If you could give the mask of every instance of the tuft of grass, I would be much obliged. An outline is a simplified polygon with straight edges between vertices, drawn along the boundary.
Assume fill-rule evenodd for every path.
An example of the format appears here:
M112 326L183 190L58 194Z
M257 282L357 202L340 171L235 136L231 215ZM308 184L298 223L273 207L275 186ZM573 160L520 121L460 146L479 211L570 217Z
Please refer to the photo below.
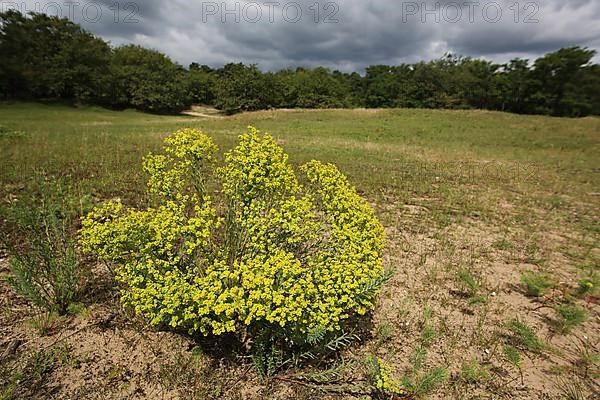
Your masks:
M415 349L411 357L410 361L412 365L412 369L415 374L422 369L424 365L427 358L427 350L423 345L418 345Z
M482 382L487 381L490 379L489 367L481 364L478 360L473 359L462 364L461 369L460 376L460 380L469 384L473 384Z
M509 363L515 367L520 369L521 367L521 358L518 349L510 345L505 345L503 349L505 357L509 362Z
M493 247L499 250L509 250L513 248L514 247L511 241L505 238L501 238L503 239L498 240L492 244Z
M457 273L457 277L459 281L468 294L472 297L476 294L479 289L480 285L475 278L468 270L462 270Z
M57 330L65 321L64 317L60 316L58 313L52 312L43 312L26 321L26 324L30 327L36 330L41 336L45 336L50 334Z
M566 333L570 332L572 328L584 322L587 318L587 314L585 310L581 307L574 305L565 304L563 305L558 305L555 309L559 317L558 328L562 333Z
M569 378L561 378L556 382L556 387L561 395L561 398L565 400L587 400L589 396L586 396L584 385L577 379Z
M518 349L510 345L504 345L503 352L505 357L511 365L518 369L520 375L521 381L522 385L524 380L523 373L521 367L521 357Z
M554 280L550 276L543 274L532 272L527 272L521 275L521 282L525 287L527 296L534 297L539 297L543 295L547 290L555 286Z
M376 340L376 344L378 348L387 342L388 342L393 335L394 330L394 326L389 322L385 321L380 324L377 329Z
M581 367L576 370L577 374L586 378L590 377L593 379L600 379L600 354L593 345L584 340L580 340L576 347L577 360L575 364Z
M412 366L410 373L402 378L402 387L413 397L420 398L428 394L437 388L447 380L449 376L448 369L444 367L438 366L425 373L424 369L427 359L427 349L424 343L420 343L414 350L410 360ZM426 313L429 318L431 318L431 314Z
M80 302L74 302L76 303L71 303L67 308L67 312L70 314L83 317L85 318L89 316L91 314L91 310L84 304Z
M479 281L467 270L460 270L456 276L458 281L464 293L469 297L467 302L469 306L475 306L487 303L488 299L485 295L479 293L481 285Z
M433 317L433 311L431 307L426 304L423 309L423 315L422 330L421 335L420 342L423 347L427 347L436 339L437 333L432 321Z
M476 295L475 295L468 300L468 304L471 306L474 306L482 304L486 304L488 301L488 297L484 295L478 294Z
M402 385L413 397L422 398L432 392L447 381L449 377L448 369L444 367L436 367L426 373L417 375L412 377L405 377L402 381Z
M423 346L427 347L432 344L435 339L437 335L437 333L434 327L430 324L426 324L423 329L422 332L421 338L421 342Z
M517 319L512 319L507 324L507 328L512 334L512 339L515 345L531 352L536 353L541 353L546 349L546 345L537 335L534 329Z

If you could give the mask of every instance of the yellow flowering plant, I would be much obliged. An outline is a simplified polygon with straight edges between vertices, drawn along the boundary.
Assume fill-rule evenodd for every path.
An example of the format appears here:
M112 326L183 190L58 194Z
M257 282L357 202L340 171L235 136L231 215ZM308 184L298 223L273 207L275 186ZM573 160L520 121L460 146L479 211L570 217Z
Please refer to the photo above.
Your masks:
M298 342L316 332L337 332L351 314L363 314L372 307L379 288L386 278L382 268L383 229L367 202L360 197L344 175L334 165L312 161L300 167L304 184L300 184L286 154L271 136L249 126L248 133L239 136L239 144L225 155L224 164L218 167L215 156L218 149L209 136L195 129L181 129L165 139L165 154L151 154L144 158L143 167L148 174L148 190L156 199L157 206L141 210L125 208L119 201L107 201L83 218L79 238L81 249L116 264L116 278L122 284L121 301L151 323L209 335L246 331L275 332L287 341Z
M376 393L375 398L389 398L394 395L405 395L406 393L401 382L393 376L393 367L383 360L375 356L369 356L366 361L369 369L369 373L371 381Z

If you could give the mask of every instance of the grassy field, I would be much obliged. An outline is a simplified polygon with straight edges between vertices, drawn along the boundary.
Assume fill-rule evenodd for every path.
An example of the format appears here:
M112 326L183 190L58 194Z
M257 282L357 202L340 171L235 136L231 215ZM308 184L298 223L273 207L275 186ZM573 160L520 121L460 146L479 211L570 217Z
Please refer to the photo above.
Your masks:
M312 159L335 163L375 209L388 234L384 263L396 272L382 292L368 335L342 355L359 363L370 353L388 361L416 398L468 398L577 399L592 398L600 389L600 311L597 294L600 277L600 118L566 119L476 111L407 110L286 110L255 112L223 117L204 109L194 116L154 116L131 111L116 112L95 108L75 109L57 105L0 104L0 199L4 205L30 199L35 171L64 180L74 198L81 199L81 207L117 196L133 206L144 203L145 178L139 166L142 155L159 149L162 137L181 127L196 127L211 135L222 150L231 148L249 123L274 135L296 166ZM156 331L125 315L112 294L91 296L83 312L76 316L49 322L31 309L2 282L0 353L2 394L65 398L289 398L352 397L348 394L334 394L334 386L307 384L290 370L264 382L250 370L248 360L237 354L215 355L186 336ZM570 315L559 310L574 306L585 311L584 321L571 324ZM342 371L344 382L362 381L362 366ZM550 283L540 294L535 290L544 279ZM594 286L584 295L578 292L579 285ZM0 262L1 274L8 274L6 258ZM7 348L19 340L19 350L13 354ZM16 372L27 377L14 384Z

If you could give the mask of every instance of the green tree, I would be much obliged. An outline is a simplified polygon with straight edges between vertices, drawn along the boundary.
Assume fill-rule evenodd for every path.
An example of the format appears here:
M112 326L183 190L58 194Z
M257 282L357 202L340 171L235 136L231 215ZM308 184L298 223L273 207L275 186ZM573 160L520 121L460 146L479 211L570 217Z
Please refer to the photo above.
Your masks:
M365 106L364 101L365 83L361 75L356 72L353 72L349 74L343 74L337 78L343 81L343 85L346 89L348 98L346 102L350 107L356 107Z
M107 75L110 56L110 48L107 43L84 30L78 25L64 18L35 13L26 16L13 9L0 14L0 88L6 97L60 98L86 102L92 102L100 98L106 83L103 78Z
M525 113L530 112L532 99L532 93L534 88L529 67L529 60L519 58L515 58L502 66L498 74L496 74L496 86L499 93L499 98L496 104L496 109L518 113Z
M375 65L367 67L366 74L364 79L365 83L365 95L364 104L368 107L374 108L381 107L391 107L394 103L398 91L396 87L396 82L392 72L393 68L386 65Z
M450 56L426 63L423 62L413 65L414 70L413 75L415 82L415 87L412 98L418 107L431 108L465 108L464 101L458 97L458 90L455 89L456 83L452 74L455 61Z
M110 105L118 107L133 107L140 110L157 113L177 113L189 107L191 103L190 91L185 69L160 52L133 45L120 46L114 50L111 64L112 82L108 91L110 98L106 100Z
M537 103L534 111L560 116L573 116L584 110L589 109L589 105L580 103L585 100L582 94L586 91L581 82L587 81L590 72L593 76L591 61L596 51L576 46L562 49L546 55L536 60L533 67L532 76L536 83L538 93L536 97Z
M192 102L198 104L210 105L214 104L215 96L216 74L205 69L197 68L190 68L187 74L187 78L188 94Z
M215 107L227 113L231 114L242 111L251 111L270 108L278 104L277 86L273 74L268 73L264 74L258 69L256 65L248 65L231 63L224 66L218 73L217 81L215 89Z
M498 103L498 98L500 95L496 82L494 78L500 66L489 61L484 60L465 58L455 67L462 71L462 80L456 81L460 86L458 92L464 103L470 107L480 109L489 109Z
M333 75L327 68L319 67L314 69L298 68L295 73L294 81L296 98L294 106L302 108L325 108L344 107L346 98L348 93L340 82Z
M231 63L217 69L194 62L187 71L160 52L133 45L111 49L107 43L64 18L33 13L26 15L10 9L0 14L0 98L64 99L121 108L131 107L144 111L159 113L177 113L195 103L212 105L228 113L280 107L324 108L365 106L372 107L470 108L490 109L521 113L573 116L600 115L600 65L591 63L596 51L576 46L562 49L539 58L531 65L526 59L515 59L501 66L488 61L449 54L436 60L411 64L368 66L364 78L355 72L350 74L321 67L288 69L273 73L260 71L257 66Z

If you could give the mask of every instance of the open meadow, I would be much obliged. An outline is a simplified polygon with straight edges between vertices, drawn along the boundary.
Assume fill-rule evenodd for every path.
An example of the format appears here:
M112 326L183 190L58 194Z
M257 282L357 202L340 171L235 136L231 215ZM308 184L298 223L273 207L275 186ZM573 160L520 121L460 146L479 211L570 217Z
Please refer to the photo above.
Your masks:
M249 124L274 136L295 167L313 159L334 163L372 206L385 229L384 267L395 272L382 289L374 311L361 322L357 340L323 365L281 366L272 377L262 378L253 370L248 355L234 345L148 326L122 306L107 269L88 255L80 254L81 263L91 269L84 299L65 316L51 316L32 307L2 279L0 286L0 398L260 399L377 398L369 389L367 359L371 354L388 363L406 391L387 398L469 399L594 399L600 392L600 117L573 119L479 111L404 109L304 110L257 111L224 116L209 108L195 108L191 115L161 116L136 112L17 102L0 104L0 208L29 203L38 196L36 183L40 176L60 181L65 188L65 200L75 205L79 217L104 200L119 198L129 207L150 204L140 158L149 152L159 152L162 139L179 128L196 128L211 136L220 149L219 156L234 146ZM8 219L0 222L1 234L18 246L19 238ZM10 274L8 251L0 248L0 274L4 278Z

